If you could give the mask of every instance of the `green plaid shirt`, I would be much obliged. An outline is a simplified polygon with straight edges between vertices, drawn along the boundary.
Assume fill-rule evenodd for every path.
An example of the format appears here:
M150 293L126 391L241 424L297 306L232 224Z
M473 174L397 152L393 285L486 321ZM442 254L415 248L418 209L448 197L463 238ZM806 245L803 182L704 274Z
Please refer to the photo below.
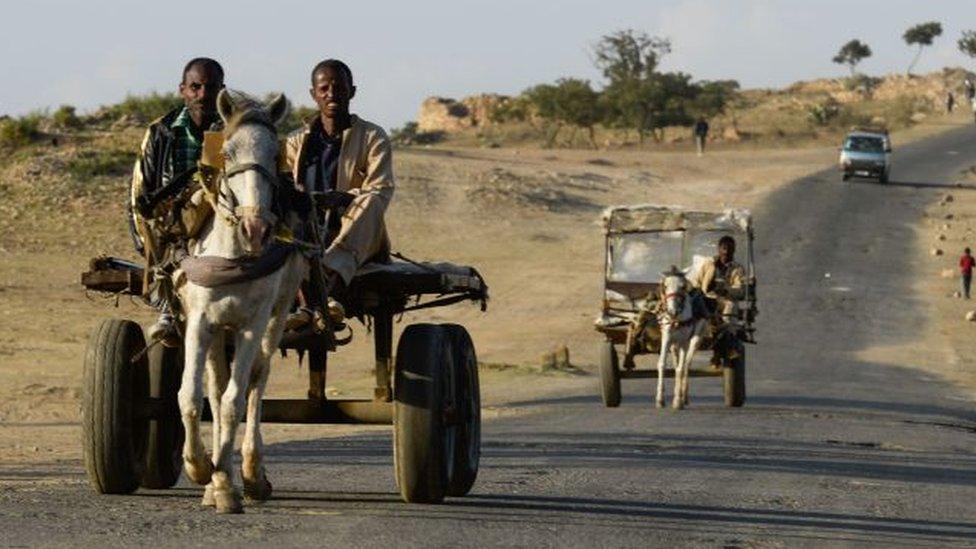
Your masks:
M197 129L186 107L184 107L170 126L174 134L174 140L171 152L171 158L174 176L178 176L191 168L195 168L202 153L203 137L203 132Z

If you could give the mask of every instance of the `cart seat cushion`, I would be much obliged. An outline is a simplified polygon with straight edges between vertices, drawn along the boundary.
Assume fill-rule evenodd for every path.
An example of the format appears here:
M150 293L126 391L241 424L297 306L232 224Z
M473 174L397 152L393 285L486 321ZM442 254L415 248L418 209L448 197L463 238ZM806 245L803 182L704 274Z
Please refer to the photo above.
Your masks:
M351 283L351 288L356 289L377 291L382 294L403 294L407 295L438 294L456 292L475 293L487 295L487 289L480 274L472 267L443 262L413 262L394 260L387 263L372 262L364 264L357 272Z

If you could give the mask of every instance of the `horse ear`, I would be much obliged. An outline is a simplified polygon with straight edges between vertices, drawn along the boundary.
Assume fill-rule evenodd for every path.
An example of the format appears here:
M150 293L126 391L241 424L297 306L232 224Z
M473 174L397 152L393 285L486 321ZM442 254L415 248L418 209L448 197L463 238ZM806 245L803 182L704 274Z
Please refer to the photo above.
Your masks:
M276 125L281 122L287 115L290 107L289 102L284 94L279 94L270 101L267 107L270 116Z
M233 114L234 107L234 103L231 95L225 87L218 92L217 103L218 114L226 124Z

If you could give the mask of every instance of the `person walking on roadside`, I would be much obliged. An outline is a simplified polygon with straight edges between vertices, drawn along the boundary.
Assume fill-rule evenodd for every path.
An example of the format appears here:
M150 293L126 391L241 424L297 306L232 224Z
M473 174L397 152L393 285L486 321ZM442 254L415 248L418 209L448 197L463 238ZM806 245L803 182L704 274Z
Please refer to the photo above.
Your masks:
M694 134L697 147L697 152L698 156L702 156L705 148L705 143L709 129L709 125L704 117L700 117L694 127Z
M963 296L966 300L970 298L970 291L973 269L976 264L976 260L971 254L971 250L967 247L960 259L959 264L961 273Z
M951 114L953 110L955 102L954 94L950 91L948 91L946 97L946 108L947 114Z

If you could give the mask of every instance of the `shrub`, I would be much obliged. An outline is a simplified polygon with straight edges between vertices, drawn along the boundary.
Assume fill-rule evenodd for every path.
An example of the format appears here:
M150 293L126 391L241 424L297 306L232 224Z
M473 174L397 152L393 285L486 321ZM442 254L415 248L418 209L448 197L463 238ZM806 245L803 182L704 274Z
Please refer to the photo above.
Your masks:
M82 123L81 119L77 116L75 107L71 105L61 105L53 114L51 118L55 126L62 129L74 129L80 127Z
M820 126L827 126L840 116L842 108L836 101L830 99L825 101L809 105L806 109L807 118L815 125Z
M391 140L395 145L407 146L417 144L432 144L443 140L445 132L439 131L422 132L418 130L418 124L412 121L406 123L400 128L393 128L391 131Z
M126 150L99 150L95 151L85 151L70 159L65 166L67 173L76 180L85 180L100 176L118 176L125 175L131 172L136 156L134 152Z
M317 113L317 109L306 106L293 106L288 115L279 125L282 134L286 134L303 126L306 121Z
M861 91L866 94L870 93L884 80L880 78L872 77L859 73L843 80L845 90L850 91Z
M99 113L99 117L115 120L124 117L133 118L142 123L146 123L164 115L182 104L181 98L175 93L162 94L155 92L142 96L128 95L122 102L112 105L103 107Z
M6 118L0 121L0 146L11 148L15 148L28 145L40 135L39 126L43 118L42 113L32 113L25 116L17 118Z

